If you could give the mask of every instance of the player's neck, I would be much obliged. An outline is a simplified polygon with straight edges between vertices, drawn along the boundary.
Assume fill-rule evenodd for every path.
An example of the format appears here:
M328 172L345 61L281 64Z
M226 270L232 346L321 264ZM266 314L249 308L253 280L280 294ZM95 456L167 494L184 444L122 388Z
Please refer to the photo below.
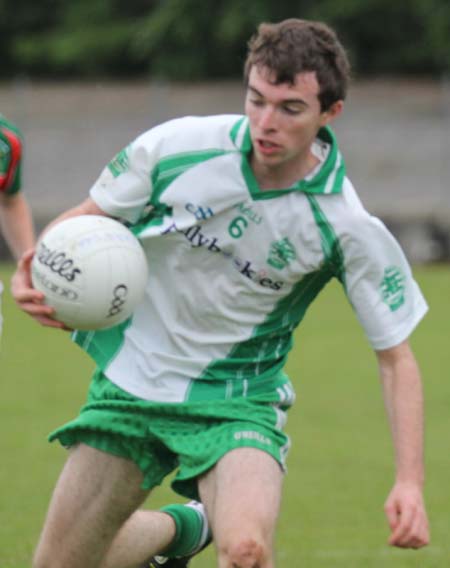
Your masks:
M254 154L251 158L251 166L256 179L261 190L285 189L290 187L306 177L316 168L320 161L310 150L304 157L299 156L294 160L277 164L267 164L255 159Z

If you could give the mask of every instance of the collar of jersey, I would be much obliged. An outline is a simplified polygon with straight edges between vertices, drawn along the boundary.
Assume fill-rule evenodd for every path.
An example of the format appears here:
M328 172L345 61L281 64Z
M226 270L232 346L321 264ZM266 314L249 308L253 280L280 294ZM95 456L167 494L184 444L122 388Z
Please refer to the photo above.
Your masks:
M345 172L345 165L338 148L335 136L331 128L327 126L320 129L318 135L318 139L323 141L330 145L330 150L326 159L313 177L300 180L287 189L261 190L252 170L249 159L252 149L252 145L247 117L243 116L235 123L230 133L231 139L242 155L241 170L253 199L267 199L277 197L284 194L296 191L312 194L332 194L341 193Z

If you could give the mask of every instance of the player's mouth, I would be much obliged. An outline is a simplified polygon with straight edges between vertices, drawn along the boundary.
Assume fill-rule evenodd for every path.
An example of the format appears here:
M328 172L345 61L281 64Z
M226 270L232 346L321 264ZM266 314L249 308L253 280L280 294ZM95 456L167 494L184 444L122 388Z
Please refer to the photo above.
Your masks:
M255 143L256 147L259 153L266 156L270 156L278 153L281 149L280 145L268 140L264 139L256 138Z

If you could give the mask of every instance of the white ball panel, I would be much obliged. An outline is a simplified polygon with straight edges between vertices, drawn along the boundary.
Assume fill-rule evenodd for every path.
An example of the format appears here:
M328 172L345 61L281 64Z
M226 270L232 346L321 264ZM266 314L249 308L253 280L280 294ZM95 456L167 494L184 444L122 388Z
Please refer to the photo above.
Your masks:
M143 297L148 276L147 262L143 250L135 236L125 227L118 222L108 218L99 216L82 216L66 220L51 228L38 243L37 251L32 264L32 278L34 287L45 293L45 301L56 309L55 318L76 329L101 329L116 325L129 317Z

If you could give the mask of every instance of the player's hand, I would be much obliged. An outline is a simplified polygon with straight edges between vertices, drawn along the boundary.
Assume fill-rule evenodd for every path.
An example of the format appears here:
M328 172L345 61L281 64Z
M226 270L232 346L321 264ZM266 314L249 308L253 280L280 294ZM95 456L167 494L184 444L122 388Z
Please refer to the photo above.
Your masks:
M66 329L63 323L53 319L54 309L44 303L45 297L43 293L33 288L31 277L31 264L35 251L33 248L24 253L18 263L16 271L11 280L11 292L17 306L41 324L45 326L62 329Z
M428 520L421 488L415 484L411 483L396 483L386 501L384 508L389 524L391 532L388 542L390 545L402 548L410 548L417 549L427 545L430 541Z

